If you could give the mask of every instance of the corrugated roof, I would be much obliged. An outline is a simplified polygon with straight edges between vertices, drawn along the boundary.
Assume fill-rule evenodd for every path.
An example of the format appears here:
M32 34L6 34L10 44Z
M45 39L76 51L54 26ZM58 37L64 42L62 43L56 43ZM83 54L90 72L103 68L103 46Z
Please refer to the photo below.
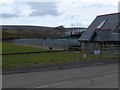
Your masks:
M79 39L81 41L90 41L90 40L92 37L96 29L101 22L107 20L101 27L100 29L108 28L111 29L111 33L115 30L118 25L119 22L120 24L120 19L119 21L120 17L120 13L114 13L116 14L111 14L99 16L97 16L90 26L88 28ZM102 33L104 32L99 32ZM106 33L107 35L107 32Z
M120 41L120 33L112 33L110 37L110 41Z
M110 37L110 35L111 31L109 30L96 30L95 32L99 38L103 41L109 41Z

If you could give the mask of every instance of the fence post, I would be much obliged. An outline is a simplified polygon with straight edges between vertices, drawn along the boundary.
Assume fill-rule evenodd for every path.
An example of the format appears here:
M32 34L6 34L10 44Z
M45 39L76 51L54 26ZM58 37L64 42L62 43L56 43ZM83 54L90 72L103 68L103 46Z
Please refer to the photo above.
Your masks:
M27 65L29 58L29 54L28 56L29 52L27 50L26 57L26 63Z
M100 50L99 59L101 59L101 49L98 50Z

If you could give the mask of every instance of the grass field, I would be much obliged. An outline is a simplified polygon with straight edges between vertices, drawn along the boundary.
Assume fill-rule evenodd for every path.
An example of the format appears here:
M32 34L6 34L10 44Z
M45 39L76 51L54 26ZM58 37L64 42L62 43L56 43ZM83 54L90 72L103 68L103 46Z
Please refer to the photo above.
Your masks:
M44 51L48 49L46 49L38 48L26 46L19 46L12 43L4 42L2 44L2 52L3 54L10 53L24 52L32 52L37 51L35 52L40 51Z
M2 58L2 64L3 68L11 68L22 67L31 66L35 66L43 64L50 64L57 63L72 62L87 60L91 60L106 59L112 60L117 58L117 55L115 54L101 54L101 57L100 55L96 55L88 53L86 53L86 58L83 57L83 53L81 52L51 52L49 53L39 53L31 54L9 55L3 55ZM47 49L44 49L38 48L23 46L18 46L11 43L3 43L3 48L2 46L3 53L9 53L20 52L24 52L28 51L26 52L39 51L43 51Z

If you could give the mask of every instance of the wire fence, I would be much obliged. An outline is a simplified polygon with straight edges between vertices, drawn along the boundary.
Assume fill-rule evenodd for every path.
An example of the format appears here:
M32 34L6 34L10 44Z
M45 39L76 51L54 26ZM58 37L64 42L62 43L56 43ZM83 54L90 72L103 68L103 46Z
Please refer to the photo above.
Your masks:
M16 67L33 66L37 66L45 64L61 63L72 62L77 62L93 60L118 60L120 57L120 46L118 45L107 45L109 46L105 46L99 49L81 49L81 47L72 47L68 49L60 50L56 50L52 49L54 50L47 49L44 51L39 51L29 52L27 51L23 52L7 53L3 53L2 55L3 67L6 68ZM20 44L18 45L24 45L22 44L24 43ZM60 42L59 44L61 45ZM27 43L28 45L28 42Z
M15 39L14 41L17 45L30 46L38 47L45 48L60 49L66 49L70 46L79 45L80 44L78 40L76 38L74 39L75 38L71 39L53 39L47 38L49 39Z
M118 58L120 58L118 53L103 53L103 51L99 50L85 50L85 49L81 51L72 51L72 52L68 50L51 51L31 52L18 53L4 54L2 56L3 63L3 67L7 68L14 67L19 67L23 66L21 67L28 66L36 66L46 64L62 63L71 62L79 62L83 61L96 60L118 60Z
M104 46L100 46L102 47L97 49L96 48L92 49L80 49L83 51L87 53L93 53L97 50L100 50L100 53L103 54L120 54L120 45L108 45Z

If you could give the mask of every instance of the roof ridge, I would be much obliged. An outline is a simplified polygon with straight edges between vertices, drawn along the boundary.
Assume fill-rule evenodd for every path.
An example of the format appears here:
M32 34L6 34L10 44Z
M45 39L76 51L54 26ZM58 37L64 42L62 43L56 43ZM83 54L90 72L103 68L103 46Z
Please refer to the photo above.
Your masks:
M100 15L97 16L105 16L109 15L120 14L120 12L115 12L117 13L111 13Z
M94 30L111 30L111 28L97 28Z

